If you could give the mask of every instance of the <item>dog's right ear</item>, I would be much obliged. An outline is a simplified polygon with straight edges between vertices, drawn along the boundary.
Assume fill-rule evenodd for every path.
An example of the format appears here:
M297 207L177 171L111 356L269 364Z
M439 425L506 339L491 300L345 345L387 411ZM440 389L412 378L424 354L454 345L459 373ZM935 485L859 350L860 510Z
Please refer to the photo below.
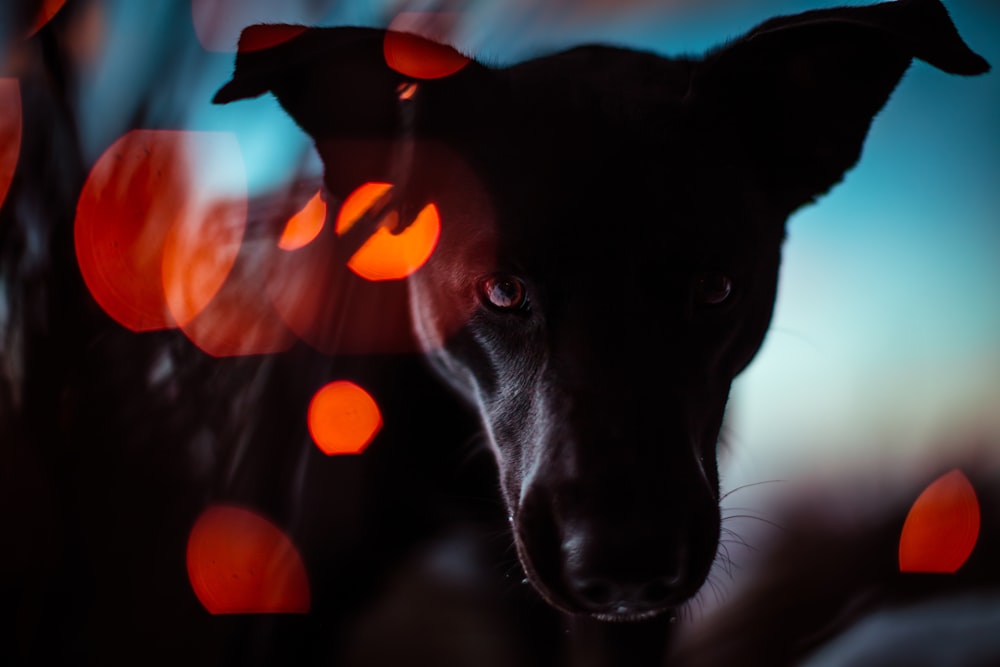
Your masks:
M742 159L735 167L756 179L757 188L768 193L777 207L789 212L825 193L858 161L869 126L915 57L951 74L978 75L990 70L988 63L964 43L939 0L898 0L881 4L817 10L770 20L699 62L686 99L693 122L700 124L702 134L715 142L704 151L721 166Z
M448 116L456 116L454 107L472 96L459 94L486 69L450 47L410 34L360 27L308 28L302 26L267 24L247 27L241 35L233 78L218 91L213 101L220 104L272 92L289 115L317 142L329 138L390 138L399 132L399 102L402 95L414 94L421 109L417 123L408 129L418 135L435 126L446 126ZM419 91L407 87L418 83Z

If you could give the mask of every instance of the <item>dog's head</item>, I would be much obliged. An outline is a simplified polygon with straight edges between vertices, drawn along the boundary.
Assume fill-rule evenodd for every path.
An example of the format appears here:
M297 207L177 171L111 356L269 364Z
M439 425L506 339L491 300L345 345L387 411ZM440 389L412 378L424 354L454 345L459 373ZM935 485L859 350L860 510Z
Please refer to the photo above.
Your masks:
M617 620L645 618L682 603L700 587L714 558L720 528L716 447L731 382L755 354L765 334L773 307L785 221L791 212L830 189L857 160L867 129L914 56L952 73L979 74L989 67L965 46L937 0L905 0L862 8L844 8L775 19L702 58L671 59L619 48L590 45L505 68L490 68L416 37L359 28L302 29L278 26L249 27L242 40L248 45L292 32L296 36L266 50L241 49L234 78L216 97L221 103L271 91L319 147L328 193L341 199L365 181L385 181L395 186L381 204L397 209L403 227L426 203L435 203L443 225L437 248L425 265L409 277L412 324L423 350L443 376L478 408L496 458L520 559L531 581L546 599L563 610ZM399 45L455 65L449 76L418 79L389 50Z

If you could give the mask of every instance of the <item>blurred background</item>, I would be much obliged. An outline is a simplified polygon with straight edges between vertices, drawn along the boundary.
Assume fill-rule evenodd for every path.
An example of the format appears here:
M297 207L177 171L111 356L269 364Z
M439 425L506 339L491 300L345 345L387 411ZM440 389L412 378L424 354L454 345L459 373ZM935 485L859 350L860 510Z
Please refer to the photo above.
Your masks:
M958 441L1000 442L1000 73L963 80L916 61L871 129L860 164L830 194L790 219L775 317L762 351L733 387L722 482L728 488L820 469L901 463ZM772 16L830 5L812 0L489 0L405 2L370 0L44 0L20 0L0 6L0 200L12 217L16 192L20 230L0 229L0 332L1 424L8 428L31 385L27 320L36 317L30 297L16 294L52 266L49 245L60 233L44 217L46 206L60 198L75 203L78 184L115 142L133 129L235 133L239 150L212 152L206 174L244 173L249 198L280 188L291 175L316 178L321 168L306 137L269 96L223 106L211 105L211 97L231 74L240 29L260 22L320 25L406 26L447 40L463 52L495 66L511 63L580 43L598 41L674 55L700 54ZM946 5L966 42L996 67L1000 65L1000 4L992 0L950 0ZM82 171L72 175L50 160L38 170L30 151L59 140L71 147ZM449 16L444 35L439 22L420 22L424 12ZM62 120L42 139L49 115ZM19 476L24 469L11 464L5 474Z
M927 447L959 429L996 433L1000 426L1000 85L997 73L969 79L947 76L917 61L873 125L860 165L819 204L800 211L790 223L778 306L768 341L752 368L739 380L732 404L730 479L749 481L775 466L794 466L805 460L871 453L871 449ZM602 41L669 54L697 54L773 15L821 7L826 3L803 0L615 0L384 2L368 0L186 0L37 2L54 15L74 57L73 109L84 163L91 164L139 118L144 128L236 131L251 194L279 184L297 169L318 169L306 139L269 96L219 108L209 103L214 91L230 76L238 32L246 25L259 22L383 26L407 12L449 12L449 40L463 52L495 65L509 63L586 41ZM966 41L993 64L1000 62L1000 6L988 0L952 0L947 6ZM6 5L8 31L14 25L15 3Z
M891 449L928 447L959 430L996 434L1000 428L1000 83L996 72L967 80L946 75L917 60L873 126L860 165L819 204L802 210L791 220L776 315L764 350L737 384L732 403L730 480L750 481L772 468ZM150 0L74 0L36 3L56 21L74 59L72 107L84 164L91 164L139 118L145 127L236 132L251 194L279 185L291 172L319 170L308 141L269 96L223 107L209 103L214 91L229 78L239 31L253 22L387 26L402 13L448 12L449 41L463 52L493 64L507 64L582 42L600 41L672 54L699 54L771 16L825 6L812 0L615 0L384 2L369 0ZM995 65L1000 61L1000 6L988 0L953 0L946 4L966 42ZM5 5L7 38L17 52L16 3Z

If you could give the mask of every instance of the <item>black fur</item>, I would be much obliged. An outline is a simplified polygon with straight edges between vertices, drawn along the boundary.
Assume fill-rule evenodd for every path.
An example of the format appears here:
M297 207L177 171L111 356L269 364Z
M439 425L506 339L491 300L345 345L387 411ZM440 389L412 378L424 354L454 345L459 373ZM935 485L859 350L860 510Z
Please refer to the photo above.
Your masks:
M175 331L134 334L113 323L88 295L73 258L73 210L87 172L73 116L76 81L66 31L85 3L69 3L35 39L17 45L26 128L14 180L0 213L0 288L8 290L0 389L3 519L14 539L1 558L2 656L13 664L234 664L639 665L660 663L676 612L701 585L716 553L720 527L715 449L731 380L754 356L769 324L786 216L831 188L858 159L869 124L914 56L951 73L980 74L988 65L965 47L937 0L905 0L775 19L701 58L671 58L605 46L586 46L501 69L474 63L442 80L418 81L412 99L401 99L399 87L415 83L384 66L383 31L353 28L313 29L268 50L239 53L235 77L216 96L221 103L271 91L317 144L329 201L336 202L364 181L389 180L403 226L429 200L440 206L444 229L438 250L408 284L368 284L342 266L376 221L362 221L331 249L324 239L305 252L329 252L321 279L331 285L318 351L304 344L268 357L211 359ZM219 501L246 504L282 525L300 549L309 574L314 607L304 616L208 616L186 581L182 550L192 524L206 505ZM377 396L386 426L362 457L324 457L311 445L302 418L312 392L332 377L355 379ZM234 275L256 279L251 254L272 243L290 205L283 194L251 201L248 230L259 235L243 247ZM484 279L523 280L528 302L507 312L484 302ZM187 81L149 80L139 96L168 101ZM752 626L761 636L781 638L783 616L773 613ZM131 128L169 124L146 109L136 107ZM477 430L485 432L493 454L474 448ZM463 395L472 410L462 410L444 385ZM180 53L181 30L162 61ZM832 633L795 638L812 646ZM415 342L424 359L399 353Z
M772 314L785 221L790 213L829 190L858 159L868 127L915 56L954 74L982 74L989 66L963 44L940 3L930 0L907 0L873 6L824 10L771 20L703 58L672 59L619 48L588 45L503 69L473 63L448 78L419 82L412 98L399 100L397 92L412 81L385 65L382 31L356 28L313 29L269 51L240 53L233 80L217 93L219 103L272 91L291 116L313 137L326 167L325 186L337 198L368 179L395 182L397 205L413 209L430 200L440 207L444 228L439 247L426 266L410 278L410 308L419 344L436 369L477 410L493 449L521 563L543 598L564 611L620 621L651 618L684 602L700 588L715 555L719 536L718 483L715 449L731 383L759 348ZM528 296L523 307L507 312L484 303L483 282L496 275L522 286ZM243 34L248 43L275 26L257 26Z

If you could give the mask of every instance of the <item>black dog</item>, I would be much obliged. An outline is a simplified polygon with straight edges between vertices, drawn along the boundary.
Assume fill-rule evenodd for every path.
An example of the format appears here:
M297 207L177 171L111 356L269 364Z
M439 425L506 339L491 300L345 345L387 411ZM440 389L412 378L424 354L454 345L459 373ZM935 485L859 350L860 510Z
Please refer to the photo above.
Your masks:
M636 665L661 662L674 609L697 588L714 556L719 530L715 444L731 377L751 358L767 326L786 214L832 185L856 160L867 126L913 55L955 73L983 71L987 66L963 46L939 4L913 0L778 19L702 59L673 60L613 48L589 47L503 69L483 68L440 46L436 53L462 70L435 80L415 80L385 67L383 32L363 30L250 29L247 38L299 36L271 49L240 54L236 79L219 99L274 91L315 139L326 162L326 197L334 203L366 180L395 184L376 209L397 209L401 228L429 201L441 211L443 234L430 261L407 281L367 282L343 265L381 219L370 213L331 245L328 229L299 252L278 251L276 225L318 188L318 181L250 200L246 235L229 281L248 301L281 287L330 287L332 317L313 333L332 336L331 350L299 343L284 353L218 359L205 354L178 330L134 333L115 323L89 294L74 254L74 212L90 166L81 147L75 100L81 69L75 29L89 3L70 3L6 62L19 82L24 131L15 174L0 212L0 428L3 519L12 538L0 557L3 664L234 664ZM813 561L793 556L764 566L770 575L696 637L682 635L674 656L682 664L786 664L838 632L878 576L889 582L882 601L928 595L895 576L895 563L849 569L834 549ZM185 564L185 546L197 517L215 502L240 504L274 521L298 547L309 576L310 613L211 615L195 596ZM353 379L371 391L386 418L377 440L361 457L326 457L312 445L303 417L313 392L334 377ZM127 128L176 127L150 96L186 107L187 68L166 68L137 90ZM190 29L189 6L175 2L178 14L164 59L180 63L188 48L205 55ZM427 358L475 409L464 411L415 356L393 354L410 339L411 318ZM286 267L312 251L303 281L275 286L256 252L280 254ZM959 580L967 588L989 581L998 545L983 541ZM983 525L997 526L995 494L983 489ZM481 421L495 452L465 447ZM891 551L898 529L867 534ZM433 44L395 34L392 39L434 52ZM832 542L862 552L867 538ZM497 490L494 458L500 465L504 503ZM518 554L534 586L522 585ZM409 288L414 318L402 306ZM513 519L515 550L504 518ZM819 533L822 546L840 534Z
M389 181L396 187L382 205L399 209L404 222L429 201L439 206L443 229L439 245L427 264L409 278L410 309L419 344L439 374L477 409L492 446L520 560L532 584L550 603L567 612L615 622L647 619L676 607L699 590L715 557L720 528L716 445L732 380L751 361L765 334L773 307L785 221L791 213L831 189L858 160L868 127L915 56L954 75L984 73L988 63L967 48L937 0L903 0L879 5L826 10L773 19L701 59L672 59L620 48L585 46L502 69L471 62L452 76L419 82L386 66L383 31L357 28L310 29L270 49L240 52L234 77L215 98L227 102L272 91L291 116L314 138L325 165L325 189L336 200L366 181ZM247 28L242 41L248 45L288 26Z

